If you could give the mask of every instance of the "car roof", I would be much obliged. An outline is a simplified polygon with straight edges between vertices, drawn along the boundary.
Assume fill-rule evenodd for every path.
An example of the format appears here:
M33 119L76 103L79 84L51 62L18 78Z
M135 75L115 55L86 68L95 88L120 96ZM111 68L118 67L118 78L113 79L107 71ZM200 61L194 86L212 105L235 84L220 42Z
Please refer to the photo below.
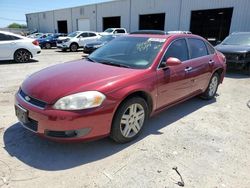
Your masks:
M10 35L15 36L21 38L27 38L20 35L6 31L0 31L1 34Z
M172 37L179 38L190 36L188 37L203 38L197 35L191 34L187 34L179 33L181 34L175 33L172 34L168 34L164 35L160 34L130 34L126 36L143 37L154 38L158 38L165 39Z

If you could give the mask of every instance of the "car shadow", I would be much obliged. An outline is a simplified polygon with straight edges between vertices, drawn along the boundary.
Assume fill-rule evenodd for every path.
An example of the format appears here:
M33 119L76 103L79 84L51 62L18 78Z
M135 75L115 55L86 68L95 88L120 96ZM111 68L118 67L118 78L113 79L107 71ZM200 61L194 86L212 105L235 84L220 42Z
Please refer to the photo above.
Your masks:
M216 99L205 101L198 98L194 98L183 103L164 111L153 117L148 121L140 135L135 141L125 144L118 144L107 138L100 140L91 142L79 143L58 143L43 139L28 131L21 126L20 123L16 123L8 128L4 133L4 138L5 150L12 156L18 159L29 166L39 169L49 171L56 171L68 169L78 166L97 161L117 153L150 135L160 135L165 133L158 131L164 127L171 126L171 124L205 106L215 102Z
M38 60L32 59L28 62L24 63L20 63L16 62L13 60L6 60L0 61L0 65L13 64L26 64L40 62Z

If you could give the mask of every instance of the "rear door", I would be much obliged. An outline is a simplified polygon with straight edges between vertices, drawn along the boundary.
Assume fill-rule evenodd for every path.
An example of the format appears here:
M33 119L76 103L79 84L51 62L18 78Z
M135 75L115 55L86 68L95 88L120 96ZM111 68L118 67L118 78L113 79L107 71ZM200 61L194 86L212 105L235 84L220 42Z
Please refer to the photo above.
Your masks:
M207 86L207 84L211 76L211 68L210 66L213 62L213 58L209 53L206 45L204 41L200 39L196 38L187 38L188 45L190 54L190 61L189 59L191 69L189 72L189 76L191 79L192 86L191 87L191 92L194 93L198 93L205 90Z
M83 46L88 43L93 42L99 38L99 36L95 33L91 32L87 32L85 33L84 33L79 36L81 36L80 39L79 43L81 47L82 46Z
M191 67L192 62L189 61L189 55L188 48L186 40L183 37L182 39L178 39L172 42L169 46L165 53L164 58L163 56L162 62L166 62L166 60L170 57L174 57L180 59L182 62L182 64L165 68L158 68L157 73L158 85L158 89L157 108L162 108L166 106L176 102L190 95L190 91L191 83L189 75L189 67Z
M0 33L0 59L13 59L13 55L14 51L16 48L16 41L18 38L14 36L9 35Z

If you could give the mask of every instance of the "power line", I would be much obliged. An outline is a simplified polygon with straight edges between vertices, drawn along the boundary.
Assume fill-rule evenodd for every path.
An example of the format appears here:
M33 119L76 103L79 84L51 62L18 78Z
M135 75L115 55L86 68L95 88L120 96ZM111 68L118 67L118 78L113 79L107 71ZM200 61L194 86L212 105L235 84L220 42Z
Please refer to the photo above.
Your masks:
M25 22L27 20L23 20L13 19L2 17L0 17L1 20L16 21L20 21Z

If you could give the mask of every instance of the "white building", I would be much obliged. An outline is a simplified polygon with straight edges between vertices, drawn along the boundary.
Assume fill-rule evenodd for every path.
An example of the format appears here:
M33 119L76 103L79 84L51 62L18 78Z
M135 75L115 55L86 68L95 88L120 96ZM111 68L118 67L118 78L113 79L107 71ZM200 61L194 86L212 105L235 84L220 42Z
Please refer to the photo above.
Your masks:
M134 31L142 29L178 30L189 30L194 33L207 38L216 38L217 41L223 39L230 33L236 31L250 31L250 0L117 0L108 2L83 6L35 13L26 14L27 24L30 30L36 29L40 32L60 32L67 33L78 30L85 30L102 31L109 27L123 27L130 31Z

